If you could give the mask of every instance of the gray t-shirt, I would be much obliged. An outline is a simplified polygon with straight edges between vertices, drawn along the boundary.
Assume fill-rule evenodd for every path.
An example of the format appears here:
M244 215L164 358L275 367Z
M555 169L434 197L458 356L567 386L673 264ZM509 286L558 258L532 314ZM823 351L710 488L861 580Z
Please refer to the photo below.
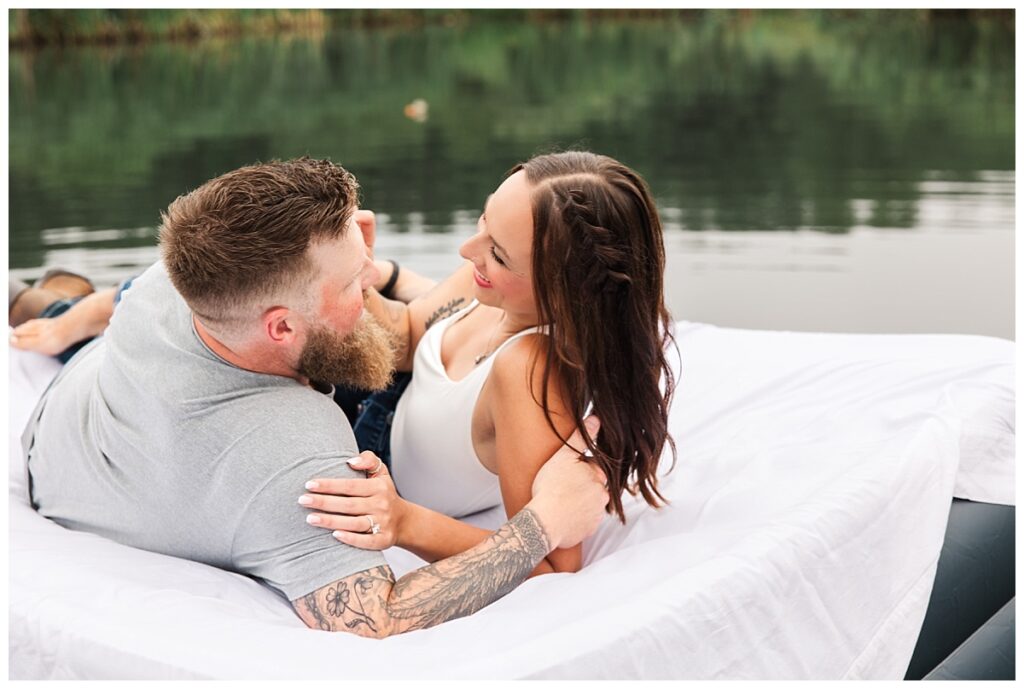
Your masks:
M260 578L293 601L339 578L385 564L382 554L341 544L326 530L310 526L304 521L309 511L296 503L307 481L315 477L356 477L345 461L359 452L349 423L330 396L285 377L250 372L233 366L210 351L196 334L188 307L173 286L161 262L136 279L119 304L105 335L75 356L45 393L25 433L33 505L41 514L66 527L95 533L131 546L207 563Z

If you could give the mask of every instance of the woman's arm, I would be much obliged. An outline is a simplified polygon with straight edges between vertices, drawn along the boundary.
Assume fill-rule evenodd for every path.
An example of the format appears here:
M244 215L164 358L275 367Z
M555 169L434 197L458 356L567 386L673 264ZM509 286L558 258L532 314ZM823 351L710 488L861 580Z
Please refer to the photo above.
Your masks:
M361 548L380 549L398 545L431 562L452 556L476 545L493 533L401 499L396 493L386 467L381 467L378 476L368 479L315 479L315 484L301 502L317 512L310 515L314 526L336 530L335 537L341 542ZM543 464L564 445L547 425L543 410L533 398L540 399L542 364L530 371L531 356L547 343L543 336L525 337L499 354L485 387L489 415L494 419L499 480L506 514L514 515L531 500L533 482ZM582 561L581 545L552 551L530 574L579 571ZM574 432L575 426L557 390L551 385L548 401L556 428L567 437ZM379 460L369 452L350 462L355 469L370 471L380 466ZM361 515L372 514L383 530L378 534L365 534L368 522ZM570 438L570 444L582 452L584 445L578 435Z
M306 484L309 492L300 498L300 503L315 511L306 518L309 523L320 528L332 529L339 541L359 548L381 550L396 545L410 551L429 562L434 562L462 552L478 544L493 534L491 530L475 527L398 497L388 470L372 452L366 451L348 462L353 469L375 473L367 479L343 479L317 478ZM378 534L367 534L368 521L362 515L370 515L381 528Z
M545 349L549 343L544 335L525 336L504 350L497 356L485 389L495 431L495 454L504 506L507 515L514 515L530 501L533 480L544 464L564 443L552 430L539 403L542 398ZM585 448L578 436L570 439L575 429L575 423L563 399L558 385L553 379L548 386L548 404L554 426L561 435L579 444L576 449L581 453ZM540 563L531 575L552 572L576 572L582 565L582 545L554 550Z
M495 453L504 509L508 517L518 513L531 499L533 481L543 465L563 444L548 425L542 408L534 399L541 400L541 390L545 336L525 337L503 350L496 359L483 393L495 430ZM407 507L397 544L431 562L451 556L479 543L493 533L411 503L406 503ZM582 546L553 550L535 567L530 576L548 573L578 571L582 564ZM575 425L554 384L549 386L548 401L555 427L567 438L575 431ZM531 371L531 359L535 352L541 357L539 365ZM578 436L572 439L580 452L586 448Z
M437 281L421 275L407 268L401 269L397 262L386 260L375 260L374 263L380 275L373 287L386 298L407 304L420 295L424 294L436 285ZM376 219L374 211L366 209L357 209L353 217L360 230L365 245L371 258L374 256L376 233Z
M464 308L471 301L473 293L472 263L467 262L450 276L430 290L407 304L383 298L375 289L367 290L365 308L396 336L398 347L398 358L397 369L401 371L411 371L415 349L426 330L437 321Z
M436 280L425 277L407 267L401 267L395 262L388 260L374 260L375 265L381 277L373 286L375 290L387 299L407 304L426 293L438 284Z
M472 613L507 593L524 580L544 554L554 547L577 543L596 530L609 497L593 467L582 467L575 454L564 449L555 454L538 475L534 487L536 494L524 510L475 547L461 554L413 571L396 581L389 567L375 568L338 580L292 602L301 619L310 627L330 631L349 631L378 638L430 626Z
M379 470L373 477L364 479L316 478L306 485L309 492L300 498L300 503L314 511L306 519L313 526L332 530L339 541L359 548L382 550L397 544L429 562L442 560L474 547L489 538L495 532L470 525L402 499L397 494L387 469L372 452L364 452L348 462L354 469L364 471ZM543 573L579 570L580 548L576 547L558 550L532 570L530 577ZM537 475L548 460L562 454L578 455L562 445L558 450L537 462L527 489L532 497ZM369 513L381 527L380 534L366 533ZM574 432L569 441L571 447L582 448L584 444L578 432ZM599 426L597 419L591 418L586 421L589 432L595 434ZM527 472L516 472L518 478ZM512 510L506 502L506 512Z
M531 500L533 481L543 465L564 444L547 424L543 409L536 400L541 400L544 349L548 341L544 335L525 336L503 350L497 357L481 395L495 430L495 455L504 508L508 517L517 513ZM400 505L388 510L397 514L395 544L411 551L428 561L444 559L475 545L493 533L403 500ZM553 551L532 571L531 576L545 573L578 571L582 563L582 547L578 546ZM575 430L575 424L564 403L557 385L551 382L548 389L548 403L555 426L564 437L570 437ZM372 543L356 534L345 535L338 540L362 547ZM572 439L579 452L586 448L578 436ZM532 367L532 357L539 356L538 366ZM356 522L355 527L363 530L364 524ZM338 505L353 510L356 505ZM366 468L377 466L374 460Z
M366 293L365 302L367 310L393 332L398 350L397 370L410 371L414 353L423 332L441 316L460 310L468 303L473 291L472 269L465 265L439 284L408 269L395 273L397 266L388 261L376 260L375 265L380 273L380 280ZM355 210L353 218L358 226L369 255L373 257L376 232L376 220L374 211L364 209ZM383 297L377 290L390 291L391 299ZM425 318L424 326L420 326L420 318Z

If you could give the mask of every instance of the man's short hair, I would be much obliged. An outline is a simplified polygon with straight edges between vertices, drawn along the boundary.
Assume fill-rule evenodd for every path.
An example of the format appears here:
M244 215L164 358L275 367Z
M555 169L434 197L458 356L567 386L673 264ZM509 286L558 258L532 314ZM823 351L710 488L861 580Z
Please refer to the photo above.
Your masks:
M358 203L358 183L352 174L330 161L303 158L286 161L273 161L244 167L225 174L176 199L161 216L160 241L163 259L173 283L195 314L209 323L228 325L246 319L260 300L273 299L309 285L316 275L307 251L310 244L342 237Z

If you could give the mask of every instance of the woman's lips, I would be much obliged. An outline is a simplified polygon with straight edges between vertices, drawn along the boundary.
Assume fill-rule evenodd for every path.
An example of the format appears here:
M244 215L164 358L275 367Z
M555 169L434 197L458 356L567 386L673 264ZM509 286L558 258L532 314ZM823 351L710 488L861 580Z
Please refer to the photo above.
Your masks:
M492 286L490 281L483 277L483 276L478 270L474 270L474 278L478 286L485 288L491 288Z

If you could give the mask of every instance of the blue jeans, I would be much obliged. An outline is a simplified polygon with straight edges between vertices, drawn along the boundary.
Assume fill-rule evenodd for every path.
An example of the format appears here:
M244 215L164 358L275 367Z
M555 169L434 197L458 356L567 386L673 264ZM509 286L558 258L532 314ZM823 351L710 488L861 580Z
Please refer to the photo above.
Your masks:
M78 296L59 300L50 304L41 311L38 318L54 318L64 313L85 296ZM64 365L81 349L95 338L88 338L70 346L55 357ZM114 297L114 306L118 304L125 290L129 289L136 275L120 282Z
M338 386L335 393L335 400L350 419L357 442L360 451L372 451L381 459L390 471L391 465L390 439L395 410L401 396L411 380L411 373L397 372L390 386L383 391L372 393ZM362 399L356 404L352 403L357 399Z

